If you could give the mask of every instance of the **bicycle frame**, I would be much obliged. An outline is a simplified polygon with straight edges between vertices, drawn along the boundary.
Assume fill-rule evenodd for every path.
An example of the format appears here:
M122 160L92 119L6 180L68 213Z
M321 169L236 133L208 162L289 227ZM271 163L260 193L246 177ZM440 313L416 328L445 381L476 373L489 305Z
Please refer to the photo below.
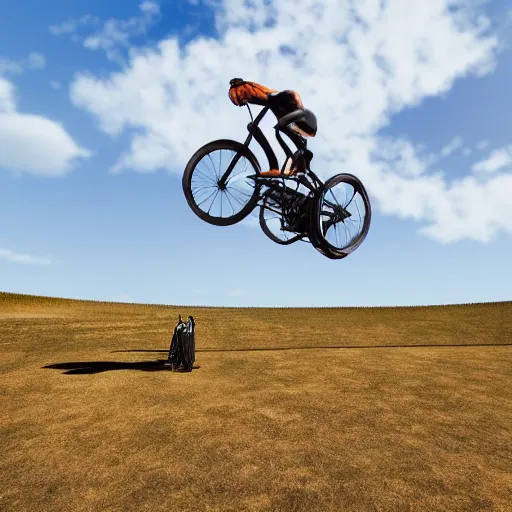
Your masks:
M311 192L315 193L319 188L323 186L323 183L309 167L309 163L313 156L313 153L307 149L307 142L305 139L288 128L284 128L278 125L274 126L276 138L286 155L286 159L294 157L298 153L305 156L304 175L299 175L299 177L283 175L281 178L296 181L308 188ZM259 124L271 107L265 105L254 120L249 105L247 105L251 117L251 121L247 126L249 133L243 145L248 148L251 141L254 138L266 155L270 169L275 169L279 168L277 158L268 140L259 127ZM232 171L239 159L242 155L237 155L232 161L219 181L218 184L221 189L225 187L228 179ZM284 133L294 143L297 149L294 153L282 138L280 132Z
M258 177L258 174L249 177L257 181L265 180L268 188L259 198L262 198L273 190L283 187L290 193L297 196L305 196L297 190L301 184L309 190L308 199L314 198L319 190L323 187L323 183L310 168L309 164L314 155L307 147L307 140L286 127L281 127L278 122L274 127L276 137L286 156L285 165L288 158L296 158L299 165L299 171L298 176L294 175L289 176L285 175L279 176L282 185L278 185L277 178ZM278 169L278 164L277 158L268 140L259 127L260 122L270 109L269 105L264 107L254 119L249 105L247 105L252 121L246 125L249 133L243 145L248 149L250 142L254 138L266 155L270 169ZM220 189L224 189L227 185L231 172L243 154L239 152L233 159L222 176L217 183ZM283 139L280 132L288 136L298 149L294 153ZM294 190L284 184L285 180L294 182L298 185ZM294 240L303 239L308 233L298 233ZM284 203L280 212L268 207L265 209L279 213L284 214Z

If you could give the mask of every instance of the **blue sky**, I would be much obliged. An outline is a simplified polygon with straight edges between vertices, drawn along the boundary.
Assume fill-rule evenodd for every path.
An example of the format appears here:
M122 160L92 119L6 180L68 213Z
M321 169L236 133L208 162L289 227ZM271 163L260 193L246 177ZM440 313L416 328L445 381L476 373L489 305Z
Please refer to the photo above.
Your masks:
M465 0L339 2L239 0L197 1L46 1L25 1L0 6L0 218L0 290L72 298L153 303L228 306L364 306L434 304L512 300L512 105L510 98L512 79L512 11L509 2ZM302 242L284 248L271 242L251 221L223 228L205 224L190 211L182 194L181 177L188 158L204 143L221 137L244 141L247 112L232 105L227 96L229 79L239 75L277 89L298 89L305 104L318 115L319 132L309 145L315 154L312 167L323 179L342 171L355 173L366 184L374 207L371 231L362 246L344 260L330 261ZM285 45L295 49L295 56L279 50Z

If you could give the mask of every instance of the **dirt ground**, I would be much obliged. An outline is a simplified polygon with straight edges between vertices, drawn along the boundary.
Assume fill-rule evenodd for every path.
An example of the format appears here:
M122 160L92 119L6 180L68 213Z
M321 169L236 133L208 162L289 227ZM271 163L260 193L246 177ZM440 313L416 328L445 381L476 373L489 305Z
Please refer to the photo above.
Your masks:
M0 511L308 511L356 512L369 511L512 511L512 302L474 305L403 308L269 309L201 308L135 305L49 299L0 293L0 361L2 406L0 420ZM178 314L196 316L196 368L190 373L175 373L162 369Z

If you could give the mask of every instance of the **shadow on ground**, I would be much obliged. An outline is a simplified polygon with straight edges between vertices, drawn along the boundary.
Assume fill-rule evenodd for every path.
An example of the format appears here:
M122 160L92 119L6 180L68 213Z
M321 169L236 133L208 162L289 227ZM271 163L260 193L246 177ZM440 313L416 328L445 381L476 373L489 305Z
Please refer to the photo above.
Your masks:
M97 361L91 362L72 362L51 364L43 367L49 369L57 369L68 370L62 373L69 375L102 373L106 371L121 370L160 371L171 371L170 366L164 366L166 359L136 362ZM387 348L428 348L451 347L489 347L512 346L509 342L501 344L465 344L395 345L346 346L313 346L291 347L246 348L238 349L224 349L210 348L196 349L195 352L239 352L262 351L305 350L334 349L364 349ZM154 349L127 349L112 351L114 353L135 352L158 353L168 353L168 350ZM194 365L192 369L198 369L200 366Z
M345 345L335 346L305 346L283 347L272 347L250 348L231 349L209 348L196 349L195 352L239 352L262 351L275 351L298 350L340 349L365 349L388 348L415 348L464 347L493 347L512 346L512 343L497 343L481 344L469 343L467 344L423 344L401 345L361 345L349 346ZM168 353L168 350L152 349L127 349L112 351L114 353L135 352L158 353Z
M154 360L152 361L130 362L100 361L88 362L71 362L51 364L43 367L49 369L55 369L68 370L62 373L69 375L86 374L94 374L107 371L120 370L160 371L171 371L170 366L163 366L168 360ZM200 367L194 364L193 369L197 369Z

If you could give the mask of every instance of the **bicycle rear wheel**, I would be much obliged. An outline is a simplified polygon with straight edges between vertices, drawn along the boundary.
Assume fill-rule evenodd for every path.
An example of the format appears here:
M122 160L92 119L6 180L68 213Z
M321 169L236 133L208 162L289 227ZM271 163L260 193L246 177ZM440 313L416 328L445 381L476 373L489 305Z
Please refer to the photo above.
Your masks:
M356 176L349 174L338 174L328 180L319 192L311 219L311 229L313 240L313 245L323 254L332 259L340 259L346 257L361 245L368 233L371 221L371 205L366 190L361 182Z
M188 205L197 216L208 223L219 226L225 226L232 225L244 219L255 207L259 198L260 185L247 177L259 173L260 167L254 154L245 146L237 141L224 139L211 142L202 147L191 157L184 171L182 182L183 189ZM224 187L220 179L231 163L235 163Z
M260 226L264 234L274 242L281 245L289 245L305 237L307 233L302 231L294 231L287 225L288 221L282 207L282 202L265 195L260 210L259 218Z

